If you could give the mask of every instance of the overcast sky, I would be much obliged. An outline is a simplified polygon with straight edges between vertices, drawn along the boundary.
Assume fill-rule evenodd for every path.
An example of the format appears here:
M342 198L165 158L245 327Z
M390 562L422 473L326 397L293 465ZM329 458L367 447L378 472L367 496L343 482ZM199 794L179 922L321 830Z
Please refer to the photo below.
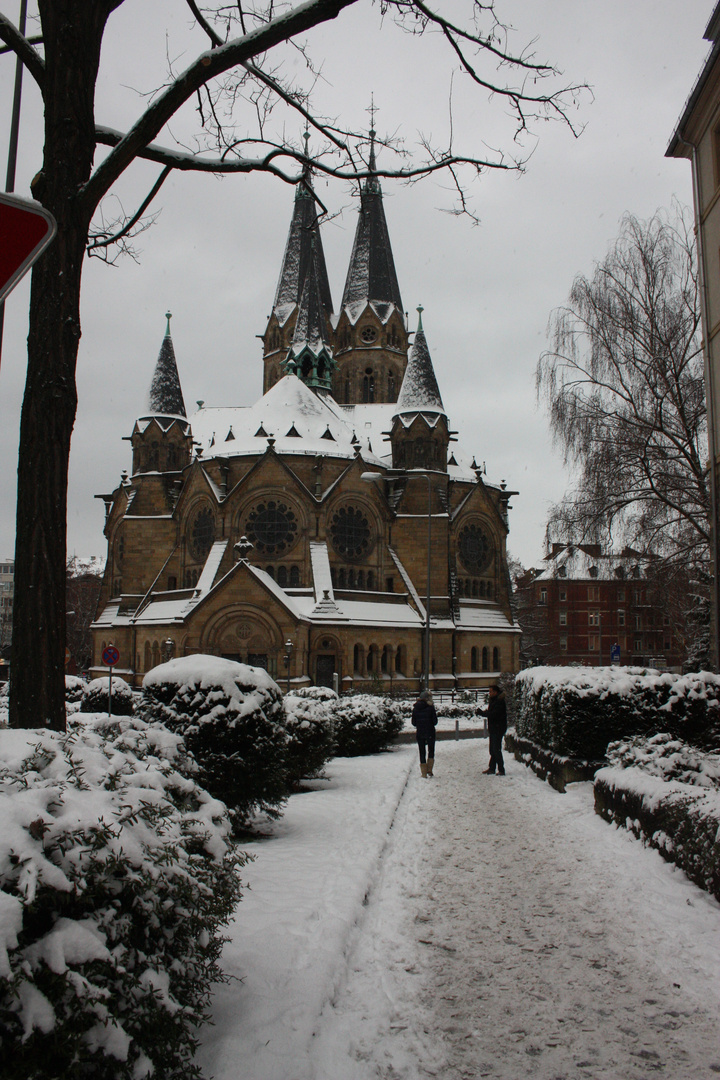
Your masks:
M692 199L689 163L663 157L672 132L708 49L701 37L714 3L705 0L498 0L498 11L517 29L517 43L537 38L536 54L561 68L567 80L592 86L573 119L586 127L578 140L560 123L543 124L525 174L488 174L470 188L481 225L442 212L451 204L446 181L432 179L409 188L384 180L385 206L403 301L415 326L415 306L424 305L423 322L447 412L464 448L487 465L487 478L518 491L511 504L509 550L527 566L542 559L547 508L566 491L570 479L551 443L545 411L536 404L534 370L546 342L547 317L566 300L573 278L603 257L626 210L644 219L676 197L689 205ZM145 411L149 384L170 309L175 350L188 412L200 398L209 406L251 404L262 389L261 335L273 298L292 208L293 192L279 181L259 176L220 179L176 173L164 186L156 205L160 219L138 242L139 262L126 259L113 268L92 260L85 267L78 380L79 404L71 458L68 524L68 554L105 555L103 504L92 496L113 490L131 460L128 437L135 417ZM356 128L368 124L367 107L373 92L380 136L397 131L411 144L420 130L444 139L452 62L440 39L414 39L381 22L377 6L364 0L306 40L314 57L323 61L320 106ZM144 94L163 83L167 56L183 68L204 45L187 37L188 19L181 0L127 1L111 19L103 54L96 119L122 129L139 113ZM18 429L26 360L28 281L7 301L0 384L0 507L0 557L12 557ZM345 185L321 181L317 191L331 210L343 212L323 229L333 300L340 303L356 221L356 203ZM503 107L454 77L454 128L467 149L498 144L505 134ZM17 194L24 194L41 164L41 104L31 78L25 76ZM0 56L1 148L3 177L14 62ZM157 167L139 164L122 186L123 204L131 210L158 173ZM0 0L0 10L16 20L20 0ZM167 132L156 141L171 145Z

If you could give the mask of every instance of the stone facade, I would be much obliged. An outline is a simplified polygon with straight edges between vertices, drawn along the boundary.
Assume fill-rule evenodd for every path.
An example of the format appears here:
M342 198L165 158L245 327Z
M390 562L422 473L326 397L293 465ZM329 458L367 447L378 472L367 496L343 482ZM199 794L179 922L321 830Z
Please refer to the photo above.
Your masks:
M519 631L512 618L506 552L510 490L487 482L475 462L457 444L442 402L421 320L410 350L378 183L370 180L363 189L357 233L340 313L334 314L309 180L298 192L275 302L263 339L264 396L250 408L204 408L187 418L168 324L151 388L150 407L132 432L132 474L105 496L108 561L94 631L94 675L102 674L102 651L110 642L120 650L117 672L137 686L145 672L168 657L200 651L263 666L282 683L415 692L423 682L429 593L430 650L427 664L430 687L456 689L483 685L502 671L517 671Z

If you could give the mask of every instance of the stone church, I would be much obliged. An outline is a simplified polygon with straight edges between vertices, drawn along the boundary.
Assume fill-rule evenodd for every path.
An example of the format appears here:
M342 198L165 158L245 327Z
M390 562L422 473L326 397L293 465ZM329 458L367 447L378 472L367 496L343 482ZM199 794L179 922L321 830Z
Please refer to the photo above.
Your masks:
M510 490L486 481L483 468L460 448L444 407L419 309L417 329L410 333L396 273L379 182L372 177L363 184L353 248L341 303L334 309L310 176L298 188L273 308L263 336L264 395L251 407L204 407L187 416L168 322L150 388L148 407L131 430L132 468L113 492L104 496L108 557L94 632L94 678L104 673L102 652L111 642L121 654L114 671L136 686L149 669L169 658L202 651L265 667L282 685L333 684L341 690L383 688L388 692L418 691L426 676L432 689L460 689L485 685L503 671L517 671L519 631L511 612L506 547Z

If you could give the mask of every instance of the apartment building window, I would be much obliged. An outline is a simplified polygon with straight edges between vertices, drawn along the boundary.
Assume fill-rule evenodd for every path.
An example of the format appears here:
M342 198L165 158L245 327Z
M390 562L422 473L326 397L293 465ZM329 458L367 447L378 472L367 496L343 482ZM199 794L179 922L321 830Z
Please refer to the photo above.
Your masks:
M672 647L672 643L670 639L665 639L664 642L664 650L669 651Z
M619 589L617 592L617 600L620 602L624 602L626 597L625 596L625 589L623 588L624 589Z
M635 639L634 644L634 648L636 652L642 652L642 639Z
M562 603L567 601L567 591L566 589L563 589L559 590L559 599Z
M588 639L588 647L589 651L596 651L598 646L598 640L596 636L592 635Z
M644 599L644 595L643 591L638 589L639 590L635 590L634 595L635 603L642 604Z
M539 603L542 605L547 605L547 588L541 588L540 591Z
M559 611L559 626L567 626L567 611Z
M642 616L637 613L634 617L634 626L636 630L642 629Z
M568 650L568 640L566 636L562 636L559 640L560 646L560 650L564 652Z
M588 624L592 626L600 626L600 613L597 611L592 611L588 613Z
M618 626L625 626L625 610L618 610L617 615Z
M599 590L599 586L588 586L588 600L593 601L599 600L600 596Z

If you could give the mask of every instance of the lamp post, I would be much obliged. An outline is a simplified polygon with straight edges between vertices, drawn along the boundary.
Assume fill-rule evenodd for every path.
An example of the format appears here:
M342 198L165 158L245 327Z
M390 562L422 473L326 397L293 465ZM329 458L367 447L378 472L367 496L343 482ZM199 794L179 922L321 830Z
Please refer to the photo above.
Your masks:
M427 535L427 586L424 639L423 689L429 689L430 663L430 613L431 591L431 550L432 528L432 490L430 476L427 472L412 470L407 470L399 472L389 472L385 474L374 472L365 472L361 474L361 479L367 482L378 483L385 479L405 478L409 480L417 478L425 479L428 487L428 505L427 518L428 522Z
M173 651L174 651L175 643L172 638L169 638L164 641L163 646L164 646L165 662L169 662L172 657Z
M284 646L285 650L284 661L286 668L287 675L286 682L286 693L289 693L290 687L290 666L292 651L294 646L292 640L288 638Z

